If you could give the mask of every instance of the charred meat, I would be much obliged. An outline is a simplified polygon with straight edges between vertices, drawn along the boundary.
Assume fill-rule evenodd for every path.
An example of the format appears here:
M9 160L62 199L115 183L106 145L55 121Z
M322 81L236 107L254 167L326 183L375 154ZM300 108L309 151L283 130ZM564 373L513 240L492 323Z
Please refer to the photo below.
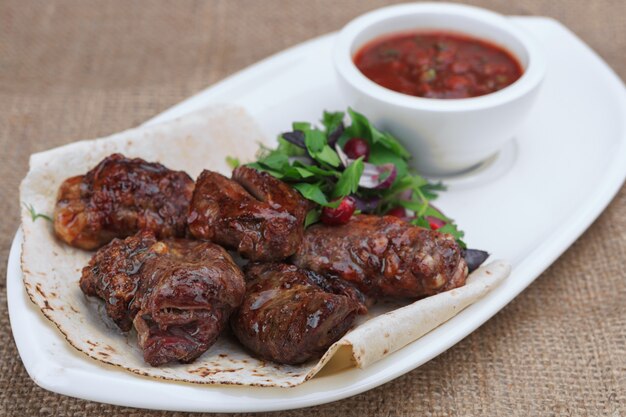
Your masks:
M452 236L414 226L396 217L388 216L359 215L353 217L347 225L338 226L314 225L306 230L302 243L292 260L295 265L325 275L335 276L351 283L371 297L418 298L449 290L464 285L469 272L461 250Z
M196 238L209 240L236 251L247 259L259 261L281 260L295 253L301 241L304 230L304 221L307 211L308 203L298 192L285 183L264 172L243 166L234 170L232 180L212 171L203 171L197 181L188 218L189 230Z
M298 364L320 356L336 341L342 337L352 326L357 315L364 308L358 292L351 291L345 292L346 288L335 287L339 293L327 292L333 287L322 288L319 284L318 277L310 275L296 266L278 263L252 264L246 272L246 295L243 303L237 312L231 317L231 326L234 333L241 343L259 357L283 364Z
M104 300L107 314L118 326L123 331L131 330L134 316L129 307L135 298L141 277L140 270L146 258L158 256L164 251L163 245L159 244L153 233L147 231L143 231L134 236L129 237L123 240L115 239L97 251L83 270L79 284L82 291L89 296L96 296Z
M228 253L220 246L207 242L178 239L167 239L161 243L166 246L166 253L162 256L147 259L141 271L143 277L138 290L140 296L135 299L133 306L139 310L135 316L134 323L145 360L152 365L159 365L175 360L190 362L204 352L214 343L226 324L233 310L241 304L245 290L243 275Z
M143 351L145 361L155 367L172 361L189 362L197 358L213 344L225 326L232 311L241 304L245 290L243 275L230 256L223 248L209 242L174 239L158 241L151 232L145 231L124 240L116 239L98 251L84 270L79 284L85 294L98 296L105 301L107 313L124 331L130 330L132 322L137 332L139 344Z
M60 187L54 214L54 229L57 236L69 245L88 250L96 249L116 238L122 238L133 235L140 230L151 230L158 238L175 237L184 237L186 230L186 218L194 186L193 180L184 172L170 170L158 163L150 163L138 158L130 159L120 154L112 154L103 160L94 168L85 174L67 179Z

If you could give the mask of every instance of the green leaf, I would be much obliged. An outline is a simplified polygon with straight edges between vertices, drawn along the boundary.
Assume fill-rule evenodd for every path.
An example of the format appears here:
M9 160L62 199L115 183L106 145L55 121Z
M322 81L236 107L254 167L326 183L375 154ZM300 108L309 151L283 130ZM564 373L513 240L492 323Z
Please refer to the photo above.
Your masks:
M424 180L425 184L421 186L421 190L424 196L432 201L438 197L438 191L444 191L448 188L444 184L440 182L436 183L430 183Z
M293 122L292 125L293 130L299 130L305 132L309 130L311 130L311 123L307 122Z
M344 112L330 112L324 111L323 116L322 123L325 127L325 131L327 135L333 132L343 121L345 114Z
M319 153L313 154L314 159L318 161L326 164L336 168L342 163L336 151L331 148L326 144Z
M273 170L259 163L255 162L256 163L250 163L246 164L247 167L254 168L254 169L266 172L279 179L281 179L284 177L284 173Z
M304 227L306 228L313 224L317 223L319 220L321 216L321 210L319 209L311 209L307 214L305 219L305 223Z
M404 159L408 159L412 156L397 139L388 133L383 133L376 129L365 116L349 108L348 112L353 123L348 127L344 133L343 137L360 137L370 140L373 145L379 143Z
M406 200L398 200L395 205L398 205L413 211L419 216L422 216L428 206L427 205L427 201L426 203L421 201L413 200L408 201Z
M321 151L327 143L326 137L322 131L318 130L304 130L305 136L305 144L310 155L313 156Z
M426 209L423 214L425 216L429 216L437 218L449 224L453 221L453 220L446 216L440 211L429 205Z
M308 165L303 163L299 161L294 161L293 166L301 168L306 170L317 176L331 177L334 176L338 177L340 175L337 171L324 169L316 165Z
M277 148L274 152L278 152L290 157L293 156L301 156L306 155L306 150L285 140L282 136L278 136L278 142L279 144Z
M262 164L271 169L279 171L283 169L288 163L289 165L288 156L282 153L278 152L273 152L264 158L259 160L258 163Z
M387 163L391 163L397 168L397 177L396 182L406 176L408 172L408 166L406 160L381 144L375 144L370 147L370 154L368 160L371 163L379 166Z
M323 206L337 208L340 202L341 201L329 202L326 196L322 190L320 184L302 183L297 183L292 185L296 189L301 193L303 197Z
M357 192L359 186L359 182L364 168L363 157L360 157L349 165L342 173L333 191L333 198L343 197Z
M227 156L226 159L226 161L230 168L234 170L236 168L240 166L241 164L238 158Z
M431 230L430 223L422 216L420 216L415 219L411 220L411 222L410 223L416 226Z
M452 223L448 223L437 230L438 232L452 235L462 249L466 249L468 247L462 239L464 236L464 232L459 230L456 225L457 224Z
M294 167L294 168L300 175L303 179L313 177L316 175L314 173L304 168L298 167Z

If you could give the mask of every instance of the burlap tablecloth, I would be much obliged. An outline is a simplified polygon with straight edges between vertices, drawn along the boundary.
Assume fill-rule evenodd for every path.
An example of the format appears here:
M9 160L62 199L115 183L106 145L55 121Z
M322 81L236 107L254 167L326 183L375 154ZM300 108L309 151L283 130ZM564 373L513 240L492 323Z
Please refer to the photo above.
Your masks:
M0 214L0 366L0 414L17 416L40 415L76 416L145 415L146 411L93 403L54 394L37 387L24 370L11 336L6 301L6 262L12 237L18 225L18 184L26 172L29 154L83 138L98 137L134 126L233 72L289 46L340 28L351 18L386 3L382 1L135 1L45 1L1 0L0 7ZM335 403L281 414L337 416L454 415L626 415L626 191L624 187L603 215L550 269L505 309L469 337L428 364L375 390ZM508 14L552 16L565 24L596 50L622 77L626 78L626 1L485 0L472 2Z

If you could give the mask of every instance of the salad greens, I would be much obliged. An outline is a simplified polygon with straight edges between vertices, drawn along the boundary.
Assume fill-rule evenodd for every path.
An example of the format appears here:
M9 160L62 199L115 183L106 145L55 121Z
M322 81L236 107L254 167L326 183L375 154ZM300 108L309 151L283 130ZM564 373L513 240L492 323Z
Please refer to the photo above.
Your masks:
M349 196L355 198L359 212L381 215L394 208L405 208L406 218L413 224L453 235L464 249L462 238L464 233L457 228L454 222L431 204L439 192L445 190L443 184L430 182L409 167L410 154L398 140L389 133L378 130L364 115L348 108L351 124L344 126L345 112L324 112L321 122L322 126L318 127L306 122L296 122L292 124L293 130L278 136L278 145L274 150L263 146L257 154L257 161L246 165L267 172L275 177L289 183L305 197L320 206L307 213L306 226L319 221L322 207L337 208L344 197ZM342 148L352 138L364 139L369 146L369 155L351 159ZM232 167L239 166L239 161L229 157L227 161Z

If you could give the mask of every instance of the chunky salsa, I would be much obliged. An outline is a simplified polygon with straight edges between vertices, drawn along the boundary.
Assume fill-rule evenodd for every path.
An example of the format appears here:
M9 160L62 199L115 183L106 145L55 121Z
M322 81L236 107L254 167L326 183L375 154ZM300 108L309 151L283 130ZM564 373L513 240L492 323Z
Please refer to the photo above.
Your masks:
M523 70L517 59L509 52L498 46L482 40L463 35L441 32L415 32L390 35L375 39L361 48L354 57L355 64L364 75L379 85L404 94L428 98L464 98L480 96L497 91L511 84L521 77Z

